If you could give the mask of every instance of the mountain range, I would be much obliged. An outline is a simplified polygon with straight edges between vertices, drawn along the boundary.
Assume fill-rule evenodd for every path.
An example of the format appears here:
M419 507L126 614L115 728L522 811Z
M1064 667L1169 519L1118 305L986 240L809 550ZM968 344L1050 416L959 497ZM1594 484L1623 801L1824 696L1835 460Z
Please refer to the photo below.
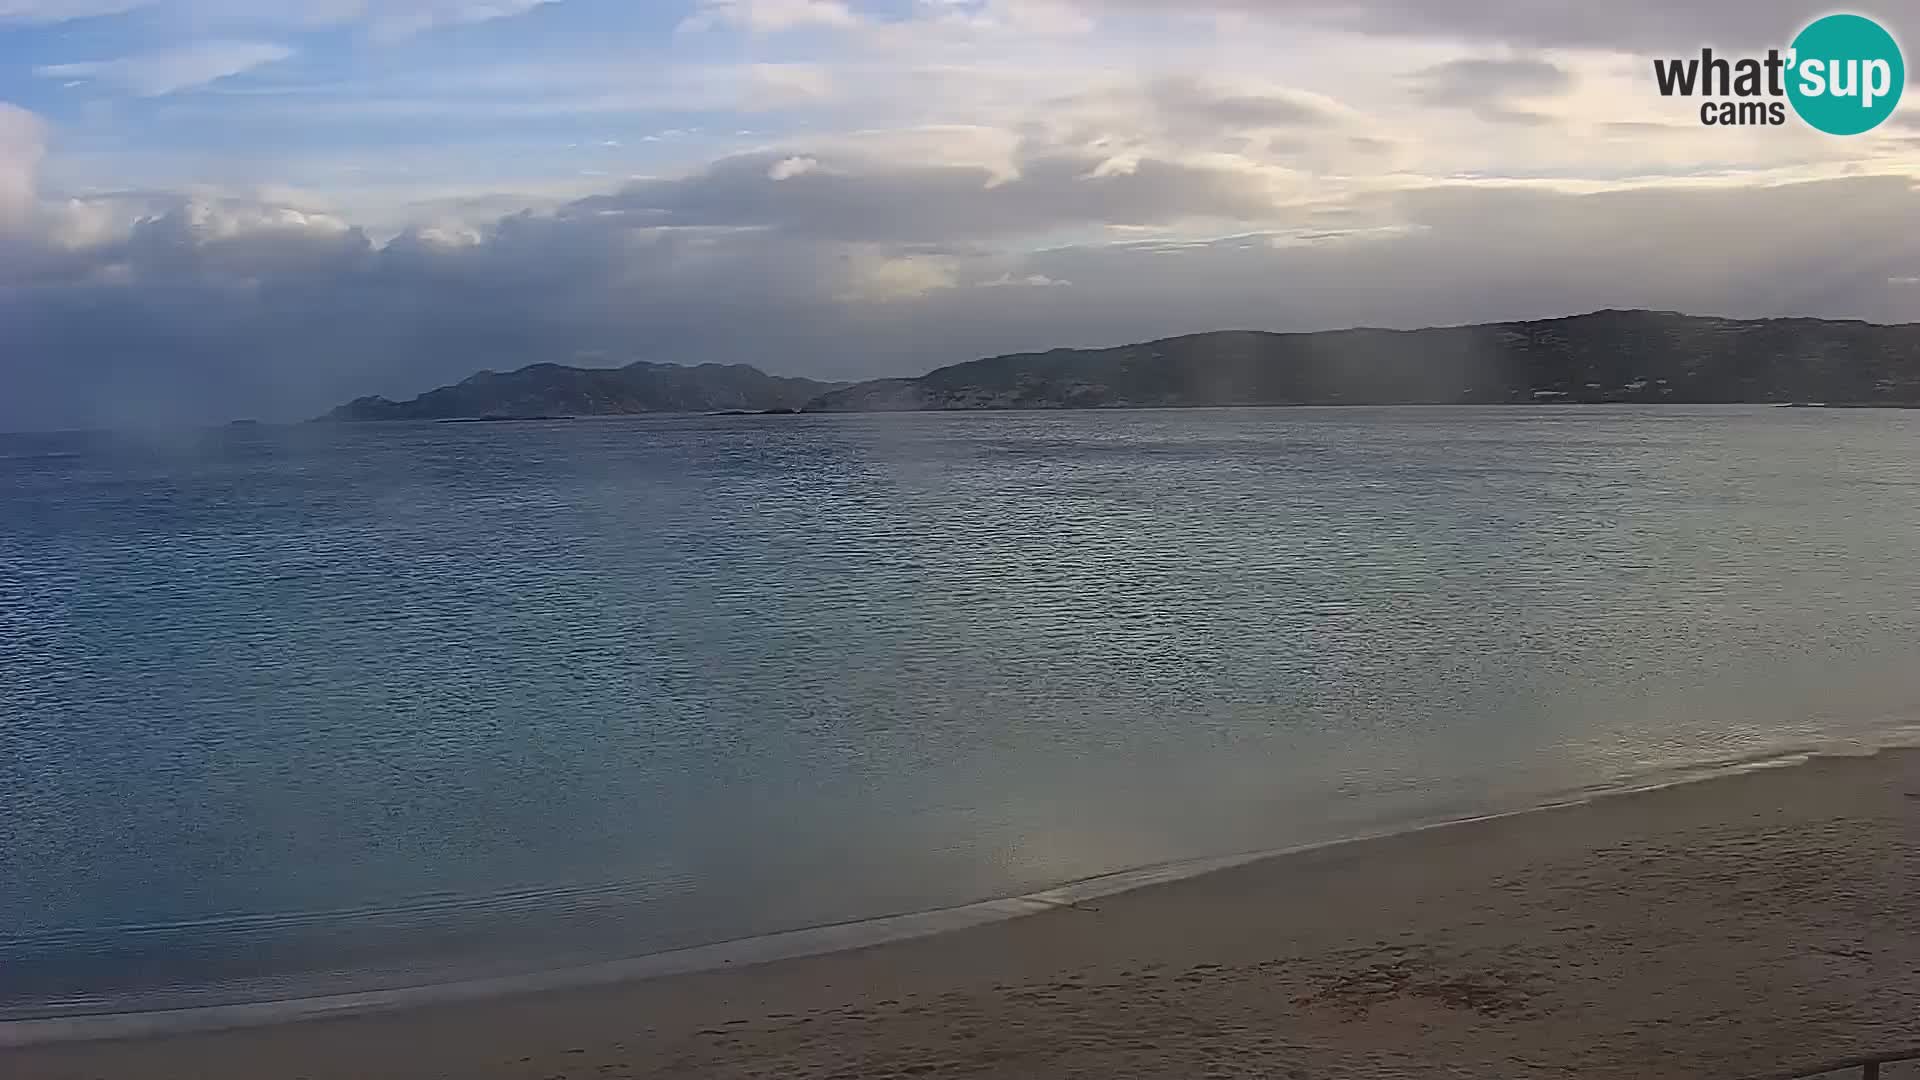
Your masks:
M1065 349L999 356L943 367L918 377L838 384L771 376L747 365L634 364L620 369L586 369L541 363L504 375L485 372L403 403L365 397L333 411L331 420L436 419L510 414L581 415L732 410L824 412L1315 404L1710 403L1812 402L1902 405L1920 404L1920 326L1802 318L1742 320L1654 311L1607 310L1562 318L1409 330L1359 329L1304 333L1218 331L1103 349Z

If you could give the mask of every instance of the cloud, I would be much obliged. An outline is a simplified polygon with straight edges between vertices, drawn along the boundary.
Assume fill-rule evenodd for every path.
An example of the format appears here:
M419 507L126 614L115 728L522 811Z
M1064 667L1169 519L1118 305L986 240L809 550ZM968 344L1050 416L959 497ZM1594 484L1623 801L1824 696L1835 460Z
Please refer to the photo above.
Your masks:
M470 24L517 16L562 0L367 0L359 12L375 39L387 42L397 41L440 26Z
M105 15L121 14L145 5L152 0L0 0L0 23L12 22L47 24Z
M1912 287L1895 283L1920 263L1920 239L1884 224L1920 215L1920 193L1908 176L1871 176L1778 186L1673 184L1582 194L1537 185L1447 184L1353 194L1337 205L1271 207L1265 229L1216 240L1088 240L1034 252L980 246L964 234L938 242L898 238L854 239L793 225L690 224L587 198L551 214L510 214L485 226L411 229L382 244L332 214L240 201L179 203L87 247L0 258L0 428L309 415L358 394L409 395L472 372L597 351L611 358L746 360L787 372L839 377L910 373L975 356L1063 345L1109 344L1224 326L1305 329L1357 324L1409 325L1551 315L1604 306L1654 306L1733 315L1813 314L1890 319L1916 316ZM732 169L691 173L682 183L717 187L721 199L679 190L683 206L731 206ZM1083 219L1043 184L1022 220ZM904 182L897 169L879 178L886 191ZM774 159L752 161L762 183Z
M1338 172L1342 161L1355 156L1353 139L1368 137L1379 127L1367 117L1326 96L1263 78L1161 74L1117 79L1107 74L1096 86L1010 106L1004 124L1025 135L1029 156L1039 145L1096 159L1093 177L1129 175L1144 161L1174 162L1190 167L1233 170L1285 164L1291 168L1310 163Z
M412 229L382 245L341 221L280 207L190 202L137 222L129 232L84 252L39 251L31 258L0 258L0 378L10 389L0 400L0 428L196 421L236 414L299 417L361 392L410 393L485 366L504 367L596 349L615 355L705 359L709 352L744 355L735 337L770 344L743 322L763 317L797 326L817 320L856 287L908 296L939 284L914 268L889 268L880 254L864 267L848 267L833 250L724 230L663 230L552 215L512 214L480 230Z
M1563 95L1575 87L1572 74L1552 62L1535 58L1492 58L1472 57L1448 61L1413 73L1408 79L1413 97L1424 104L1465 109L1490 123L1542 124L1551 118L1515 104L1517 100L1536 99Z
M926 21L945 30L961 29L978 32L1006 32L1053 35L1072 35L1088 33L1095 28L1095 21L1085 12L1076 8L1070 0L921 0L920 7Z
M895 256L861 251L847 255L847 269L842 287L836 295L839 300L861 303L881 302L923 297L932 292L955 287L959 283L951 260L938 256L916 255Z
M834 96L834 80L829 69L821 65L788 63L784 64L755 64L748 67L749 92L744 104L749 110L764 111L822 102Z
M376 40L396 41L438 26L475 23L516 16L558 0L0 0L0 23L52 24L139 11L155 12L160 19L202 31L208 27L230 26L309 28L361 23Z
M1460 0L1176 4L1154 0L686 0L679 38L657 17L646 27L673 57L644 64L611 32L582 55L528 34L527 57L365 47L374 39L534 10L530 0L153 0L151 12L62 34L63 49L149 24L246 45L285 39L302 54L274 76L151 104L112 101L73 114L54 163L41 165L49 137L31 114L0 110L0 428L312 414L361 393L407 396L478 369L573 357L741 360L834 378L899 373L998 352L1113 343L1225 326L1306 329L1356 323L1412 325L1638 305L1740 313L1920 318L1911 283L1920 252L1897 223L1916 218L1914 149L1890 134L1838 141L1796 128L1704 131L1652 91L1645 61L1577 12L1524 9L1503 22ZM233 57L169 66L131 47L35 59L89 62L87 77L157 95L222 78ZM56 4L0 0L13 18L54 19ZM1663 18L1650 0L1623 0L1623 26ZM297 149L273 140L298 116ZM580 179L582 165L629 180ZM137 139L124 116L155 121Z
M976 287L985 288L1046 288L1071 286L1071 282L1053 278L1038 273L1021 275L1017 277L1010 272L1003 272L999 277L977 282Z
M1238 91L1189 77L1165 77L1152 82L1145 93L1152 106L1175 123L1192 123L1210 127L1237 130L1323 125L1336 121L1340 113L1324 98L1292 90L1264 90Z
M863 25L864 21L842 0L700 0L696 10L681 23L684 31L695 32L724 28L740 28L756 33L776 33L810 27L848 29Z
M45 127L33 113L0 101L0 233L23 225L35 207L35 175L45 149Z
M1412 77L1420 97L1433 104L1471 106L1516 96L1527 97L1557 95L1571 88L1573 81L1568 71L1546 60L1526 58L1462 58L1423 69Z
M1400 37L1426 36L1500 42L1531 46L1612 49L1682 55L1712 44L1715 48L1785 46L1795 33L1825 9L1796 0L1698 0L1680 5L1663 0L1617 0L1607 3L1531 3L1516 5L1491 5L1472 0L1079 0L1079 6L1087 12L1223 12L1274 20L1305 20L1359 32ZM1850 8L1863 14L1896 15L1902 10L1883 2Z
M770 167L767 174L769 179L775 181L782 181L814 171L819 168L818 160L811 157L794 156L778 160Z
M284 46L260 41L208 40L172 49L106 60L45 65L34 68L34 74L46 78L69 79L96 79L115 85L142 96L157 97L196 87L292 57L294 51Z
M792 156L755 153L724 159L683 178L639 180L616 194L582 200L571 212L606 217L618 216L650 225L761 228L851 242L917 242L973 239L1087 225L1164 225L1199 219L1244 221L1263 219L1273 211L1274 196L1259 172L1147 159L1123 169L1102 169L1102 158L1059 152L1019 160L1017 175L1005 179L982 166L915 165L810 155L816 166L797 171Z

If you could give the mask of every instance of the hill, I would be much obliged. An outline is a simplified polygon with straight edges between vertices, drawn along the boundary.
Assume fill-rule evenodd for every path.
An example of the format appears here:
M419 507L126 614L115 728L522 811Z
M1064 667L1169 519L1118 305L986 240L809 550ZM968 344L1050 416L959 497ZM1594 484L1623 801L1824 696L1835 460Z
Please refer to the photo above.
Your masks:
M824 393L807 404L805 412L1313 404L1613 402L1706 403L1818 401L1869 404L1920 403L1920 326L1800 318L1740 320L1662 312L1608 310L1564 318L1414 330L1358 329L1311 333L1210 332L1106 349L1067 349L1001 356L943 367L917 378L875 380Z
M749 365L702 364L697 366L640 362L617 368L581 368L549 363L536 364L505 373L482 371L454 385L439 388L402 402L376 396L363 397L333 410L322 419L339 421L432 420L510 416L588 416L672 412L793 409L844 384L769 375Z

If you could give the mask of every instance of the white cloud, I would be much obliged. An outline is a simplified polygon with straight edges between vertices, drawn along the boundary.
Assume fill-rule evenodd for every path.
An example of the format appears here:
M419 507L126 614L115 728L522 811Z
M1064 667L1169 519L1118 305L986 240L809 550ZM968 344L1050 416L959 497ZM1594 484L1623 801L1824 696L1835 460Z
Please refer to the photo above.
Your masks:
M1532 124L1547 121L1547 115L1523 104L1557 98L1573 90L1576 84L1573 75L1561 66L1539 57L1488 57L1472 56L1451 60L1416 71L1409 78L1411 92L1420 104L1469 110L1487 122L1499 124Z
M0 0L0 22L55 23L81 18L124 13L152 2L154 0Z
M944 30L1003 31L1058 35L1090 33L1097 25L1089 13L1064 0L919 0L920 13L929 21Z
M1004 272L998 277L978 282L975 287L986 288L1041 288L1066 287L1072 285L1070 281L1052 278L1042 274L1029 274L1016 276L1010 272Z
M437 223L411 227L395 238L390 246L401 250L413 245L445 252L478 248L485 242L485 236L481 231L456 220Z
M477 23L517 16L561 0L366 0L361 16L367 23L376 40L390 42L400 40L439 26Z
M173 49L106 60L55 64L36 67L33 72L40 77L67 79L95 79L112 84L142 96L161 96L203 85L293 56L293 50L278 44L255 41L209 40Z
M767 174L769 179L775 181L782 181L814 171L820 167L816 158L795 156L781 159L770 167Z
M834 79L828 67L816 64L785 63L781 64L753 64L747 70L749 91L743 105L750 110L763 111L817 103L830 99L834 93Z
M1694 0L1680 5L1668 0L1610 0L1606 3L1559 3L1491 4L1477 0L1071 0L1081 10L1094 15L1113 12L1195 14L1210 12L1235 15L1243 22L1302 20L1383 35L1467 38L1533 45L1618 48L1681 53L1711 44L1725 48L1769 44L1784 47L1795 31L1828 8L1800 0ZM1893 11L1893 3L1867 6Z
M277 232L319 235L338 235L350 230L348 223L334 215L283 205L196 201L188 201L175 215L183 228L191 232L202 242Z
M559 0L0 0L0 22L49 24L148 9L188 27L203 28L208 26L311 27L362 24L376 40L395 41L437 26L465 24L512 17Z
M71 198L58 205L41 208L42 234L50 245L61 250L77 252L109 246L126 233L142 215L137 207L127 205L117 200Z
M914 255L892 257L871 251L857 251L848 255L846 276L838 298L846 302L885 302L924 297L932 292L954 288L958 282L956 271L950 260L941 257Z
M37 168L44 154L45 144L44 126L32 112L0 102L0 230L15 227L27 220L34 208Z
M701 31L727 27L743 29L756 33L775 33L809 27L849 29L862 25L864 21L842 0L701 0L697 9L680 24L685 31Z

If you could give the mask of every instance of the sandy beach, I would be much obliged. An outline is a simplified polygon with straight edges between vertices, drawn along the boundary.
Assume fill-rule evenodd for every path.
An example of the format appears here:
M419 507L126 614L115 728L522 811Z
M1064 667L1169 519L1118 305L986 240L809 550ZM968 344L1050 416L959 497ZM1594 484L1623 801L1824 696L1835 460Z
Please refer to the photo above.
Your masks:
M1872 757L1825 759L1528 814L1369 840L1273 859L986 927L849 952L621 985L218 1032L0 1051L0 1074L20 1080L48 1078L459 1078L546 1080L607 1077L940 1078L1725 1077L1764 1077L1920 1043L1920 751L1891 751Z

